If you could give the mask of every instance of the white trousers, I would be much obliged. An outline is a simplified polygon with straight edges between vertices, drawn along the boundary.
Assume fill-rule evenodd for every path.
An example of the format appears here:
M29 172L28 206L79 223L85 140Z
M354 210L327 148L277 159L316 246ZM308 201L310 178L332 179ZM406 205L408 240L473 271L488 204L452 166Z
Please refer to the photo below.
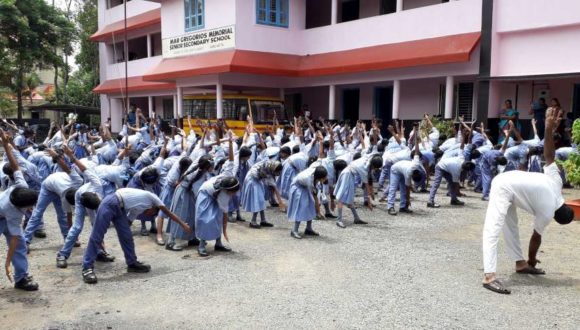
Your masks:
M483 251L484 273L495 273L497 266L497 249L500 232L503 230L505 244L508 255L514 261L525 260L521 249L516 208L512 201L512 193L501 187L501 182L493 182L497 184L491 186L490 199L487 210L483 233Z

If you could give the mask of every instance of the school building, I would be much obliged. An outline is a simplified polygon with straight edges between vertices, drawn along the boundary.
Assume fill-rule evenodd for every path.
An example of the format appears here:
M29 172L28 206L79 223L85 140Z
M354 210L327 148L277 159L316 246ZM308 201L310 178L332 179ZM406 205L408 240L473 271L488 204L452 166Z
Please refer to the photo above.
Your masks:
M101 95L101 119L112 118L113 131L119 131L124 110L124 98L127 92L131 103L150 113L154 111L165 119L180 118L189 114L204 118L240 117L243 107L224 99L252 95L283 99L289 116L300 111L306 104L313 118L348 119L420 119L424 113L440 114L447 118L463 115L467 120L492 121L498 116L505 98L513 100L523 119L527 119L531 101L541 97L557 97L565 110L580 114L580 3L576 0L229 0L131 0L125 5L123 0L99 0L99 29L90 39L99 43L101 84L93 90ZM215 100L207 108L197 96Z

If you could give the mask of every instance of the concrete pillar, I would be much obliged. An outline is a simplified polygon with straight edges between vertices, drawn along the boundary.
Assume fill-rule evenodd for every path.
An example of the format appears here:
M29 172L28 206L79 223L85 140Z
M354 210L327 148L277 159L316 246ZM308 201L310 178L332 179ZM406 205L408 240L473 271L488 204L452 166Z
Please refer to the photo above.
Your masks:
M216 102L217 108L216 106L217 114L217 119L222 119L223 117L223 86L222 84L218 82L216 86Z
M280 88L279 91L279 97L284 103L285 97L285 90L284 88Z
M153 98L152 96L148 96L148 114L149 118L153 118L154 117L153 113L153 109L154 105Z
M337 24L338 20L338 1L340 0L331 0L332 5L331 6L331 23L332 25Z
M329 120L335 120L336 118L336 107L335 103L336 97L336 86L334 85L330 85L329 88L329 114L328 116Z
M445 119L452 119L453 117L453 107L454 85L454 77L452 76L447 76L446 79L446 83L445 110Z
M399 119L399 114L400 94L400 80L397 80L393 81L393 93L392 114L392 118L395 119Z
M396 12L398 12L402 11L404 7L403 6L403 0L397 0L396 5Z
M149 33L147 36L147 57L152 57L151 42L151 36Z
M182 87L177 87L177 93L175 96L174 116L175 118L179 118L179 114L182 114L183 112L183 91Z

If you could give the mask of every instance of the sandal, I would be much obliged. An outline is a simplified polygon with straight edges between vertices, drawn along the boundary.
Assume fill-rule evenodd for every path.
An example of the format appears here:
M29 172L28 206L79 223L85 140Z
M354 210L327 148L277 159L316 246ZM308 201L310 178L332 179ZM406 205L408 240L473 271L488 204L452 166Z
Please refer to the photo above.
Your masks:
M530 266L520 270L516 270L516 273L521 274L540 275L544 275L546 274L544 270Z
M494 292L502 294L511 294L511 291L503 286L503 284L498 280L496 279L492 281L493 282L483 284L483 287Z
M164 246L165 244L165 242L163 238L161 237L157 237L156 240L157 245Z

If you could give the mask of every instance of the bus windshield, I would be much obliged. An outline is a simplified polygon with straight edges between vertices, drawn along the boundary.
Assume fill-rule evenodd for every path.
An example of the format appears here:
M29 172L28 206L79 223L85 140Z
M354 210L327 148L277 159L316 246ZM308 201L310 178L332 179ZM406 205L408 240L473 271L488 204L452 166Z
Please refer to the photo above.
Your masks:
M250 104L251 104L252 113L255 123L268 122L273 122L274 116L276 116L279 121L286 121L287 119L283 103L279 101L261 100L251 100Z

